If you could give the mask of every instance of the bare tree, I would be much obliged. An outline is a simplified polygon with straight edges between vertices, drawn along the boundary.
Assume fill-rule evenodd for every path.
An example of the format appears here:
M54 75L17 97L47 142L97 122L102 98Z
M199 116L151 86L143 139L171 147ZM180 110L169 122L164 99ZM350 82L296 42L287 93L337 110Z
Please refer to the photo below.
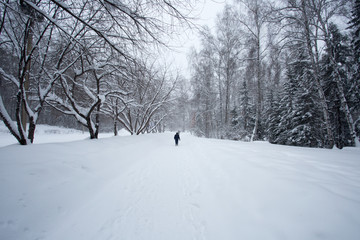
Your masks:
M93 124L90 115L100 110L100 104L104 102L100 82L106 82L103 73L105 67L99 67L93 61L95 52L103 57L103 52L96 52L95 50L103 49L109 52L114 51L120 56L119 61L132 58L129 48L145 50L149 44L164 44L162 36L169 34L180 24L190 24L186 13L190 8L184 8L192 5L178 0L140 1L121 1L98 0L94 1L86 0L75 1L41 0L37 1L29 0L18 1L1 1L1 19L0 32L1 42L0 47L8 52L13 52L19 63L15 74L0 68L0 74L3 79L13 84L17 90L16 118L16 124L14 124L1 96L0 105L0 115L8 128L21 144L27 144L32 142L37 120L45 101L56 82L64 90L59 94L59 89L52 91L49 101L63 107L65 112L75 112L80 122L84 119L89 127L91 137L96 137L98 130L98 120ZM75 91L80 89L87 94L81 95L86 99L94 101L87 113L81 112L80 107L84 99L76 98L77 93L69 91ZM27 117L30 125L27 137L25 128L21 123ZM94 84L80 87L79 82L87 82L86 78L91 78ZM58 61L49 57L55 49L58 56ZM35 106L33 95L37 90L38 105ZM26 116L21 115L21 108L25 108ZM59 50L58 45L63 43L64 51ZM76 66L84 67L79 71ZM96 61L102 62L101 56ZM41 80L41 83L34 80ZM65 96L67 100L61 98ZM32 96L28 97L31 92Z
M115 97L111 103L106 103L107 108L103 110L108 114L113 114L116 120L122 124L126 130L133 134L137 135L146 131L151 133L162 122L167 115L165 111L161 111L170 100L170 94L174 89L177 78L173 79L168 74L167 70L162 71L156 70L154 62L148 66L146 63L142 64L138 61L133 64L128 76L129 78L127 82L131 84L131 92L124 97ZM130 68L128 67L128 72Z
M17 62L17 69L4 70L4 66L0 66L0 76L6 81L12 84L13 88L9 88L15 91L16 98L15 111L15 123L9 114L8 110L4 104L2 95L0 97L0 115L9 130L19 142L20 144L25 145L33 142L35 129L37 121L45 102L45 99L49 93L53 85L58 80L58 73L49 68L51 60L53 61L50 56L53 50L49 47L53 40L53 36L56 31L51 22L45 20L21 0L20 4L13 2L2 2L1 6L3 18L1 35L0 36L0 46L4 52L12 55ZM52 8L49 13L54 16L58 13L58 8ZM63 59L61 55L57 60L59 66ZM29 127L26 131L26 119L29 123ZM59 69L60 71L65 69Z
M210 43L203 37L203 48L198 53L194 50L191 56L192 75L191 80L193 91L193 114L192 112L193 123L192 130L198 135L208 137L216 137L216 126L215 114L217 109L217 92L215 88L215 71L213 58L214 56L214 49L211 43Z
M235 13L231 10L231 6L228 5L224 7L224 12L219 16L217 24L217 30L216 34L217 38L215 43L215 47L218 57L218 66L219 89L220 101L222 100L222 96L225 95L224 108L224 123L226 127L229 123L230 105L231 97L236 94L234 87L235 87L235 81L237 76L238 78L238 73L241 61L241 54L244 48L244 41L242 38L242 33L237 25L237 21ZM222 93L222 89L224 89L224 94ZM220 111L222 112L222 108Z
M121 95L126 95L126 92L120 89L114 89L108 84L112 83L110 79L116 75L118 71L115 64L111 64L107 59L100 59L97 57L105 57L97 52L96 57L89 55L80 55L78 61L74 64L75 68L62 74L59 80L59 83L55 85L54 89L48 97L47 102L52 106L65 114L74 116L77 120L77 121L88 129L91 139L95 139L98 138L99 128L99 117L101 104L104 103L107 96L116 94Z
M253 59L248 59L254 62L254 74L256 81L256 105L255 103L256 110L255 123L253 131L251 138L251 141L261 137L259 131L259 126L262 120L263 102L263 80L263 64L262 62L264 58L266 46L264 42L264 38L267 25L269 21L269 17L272 12L270 8L267 6L267 2L263 0L238 0L237 2L239 3L243 13L239 12L238 21L240 24L248 34L249 42L251 47L254 52Z

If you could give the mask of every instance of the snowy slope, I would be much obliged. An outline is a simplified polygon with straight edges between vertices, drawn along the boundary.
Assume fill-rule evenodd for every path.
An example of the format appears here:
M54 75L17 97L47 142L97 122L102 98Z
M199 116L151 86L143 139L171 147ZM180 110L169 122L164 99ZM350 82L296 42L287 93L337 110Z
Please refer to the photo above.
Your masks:
M187 134L182 134L179 148L174 146L172 133L164 133L77 141L65 143L36 144L29 146L10 145L0 148L0 239L12 240L31 239L64 240L118 239L125 240L188 240L192 239L205 240L235 239L250 240L256 239L267 240L289 239L293 240L332 239L360 240L360 148L346 148L342 150L332 150L286 147L257 142L248 143L196 138Z

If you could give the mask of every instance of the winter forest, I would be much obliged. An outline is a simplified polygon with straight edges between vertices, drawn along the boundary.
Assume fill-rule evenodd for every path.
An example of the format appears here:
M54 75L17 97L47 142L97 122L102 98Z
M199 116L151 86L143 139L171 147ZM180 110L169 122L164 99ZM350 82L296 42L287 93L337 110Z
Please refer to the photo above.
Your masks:
M331 148L333 147L354 146L356 139L359 135L360 114L359 61L359 13L360 1L304 0L273 1L259 0L240 0L231 5L227 6L218 17L215 32L205 28L202 32L202 49L191 52L192 66L191 84L193 91L191 106L195 113L192 117L193 130L201 136L241 140L267 140L272 143L288 145Z
M90 139L97 139L100 131L113 131L115 136L122 127L135 136L147 132L161 132L165 130L189 131L200 137L247 141L262 140L277 144L324 148L355 146L360 136L360 0L235 0L226 6L216 18L216 27L198 26L192 13L192 9L196 1L166 0L138 1L90 0L0 0L0 118L21 145L31 144L36 137L35 132L37 123L84 129L89 132ZM172 49L168 40L185 29L190 29L201 37L200 46L188 50L188 63L190 71L188 75L161 60L162 49Z

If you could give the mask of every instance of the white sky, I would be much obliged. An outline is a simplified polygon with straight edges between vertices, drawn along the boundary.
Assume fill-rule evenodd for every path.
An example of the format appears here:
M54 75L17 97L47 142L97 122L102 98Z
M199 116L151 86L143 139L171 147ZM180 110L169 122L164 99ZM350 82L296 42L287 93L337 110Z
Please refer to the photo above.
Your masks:
M192 46L199 47L199 39L198 34L196 30L183 31L178 38L174 39L172 44L174 51L165 54L165 58L168 64L170 61L174 67L178 68L185 77L189 77L189 73L187 60L187 56ZM203 0L198 3L194 13L199 19L195 22L200 26L206 25L210 27L214 27L217 14L221 12L226 3L231 3L233 0Z

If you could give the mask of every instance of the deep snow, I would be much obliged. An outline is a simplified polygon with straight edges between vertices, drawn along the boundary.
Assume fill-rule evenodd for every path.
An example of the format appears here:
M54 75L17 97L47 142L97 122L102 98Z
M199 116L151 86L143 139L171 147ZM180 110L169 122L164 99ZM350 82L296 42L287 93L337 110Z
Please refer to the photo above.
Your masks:
M360 148L351 148L327 150L281 146L260 142L249 143L197 138L187 134L181 134L180 146L174 147L173 133L112 137L95 140L34 144L30 146L9 145L0 148L0 239L13 240L31 239L64 240L118 239L125 240L191 240L212 240L227 239L257 240L288 239L293 240L332 239L360 240ZM63 140L76 140L72 133L61 133ZM0 139L12 137L0 131ZM52 139L40 133L38 139Z

